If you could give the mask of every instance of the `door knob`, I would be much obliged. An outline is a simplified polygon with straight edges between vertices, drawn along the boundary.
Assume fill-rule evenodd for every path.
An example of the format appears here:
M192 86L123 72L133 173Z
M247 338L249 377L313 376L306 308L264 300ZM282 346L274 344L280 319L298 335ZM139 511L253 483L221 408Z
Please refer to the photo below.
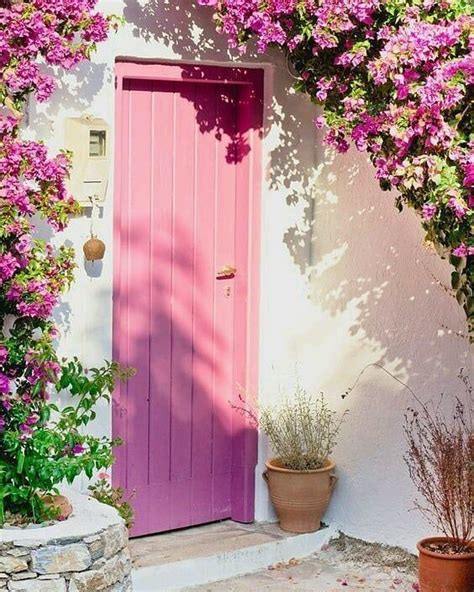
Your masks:
M221 270L217 272L217 279L231 279L236 276L235 275L237 271L236 268L235 268L230 265L225 265Z

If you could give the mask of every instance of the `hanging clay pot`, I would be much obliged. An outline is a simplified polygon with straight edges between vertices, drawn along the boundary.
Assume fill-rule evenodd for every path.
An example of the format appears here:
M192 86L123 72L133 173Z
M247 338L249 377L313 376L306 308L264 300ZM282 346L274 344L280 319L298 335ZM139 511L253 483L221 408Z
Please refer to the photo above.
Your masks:
M83 250L86 260L91 262L101 260L103 259L105 252L105 246L104 242L97 238L93 236L83 244Z

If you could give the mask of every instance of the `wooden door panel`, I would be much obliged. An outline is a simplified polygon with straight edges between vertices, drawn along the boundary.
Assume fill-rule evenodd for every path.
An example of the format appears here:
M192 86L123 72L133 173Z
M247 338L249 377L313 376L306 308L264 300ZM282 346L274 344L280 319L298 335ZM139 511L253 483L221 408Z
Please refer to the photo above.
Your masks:
M231 406L241 385L247 384L248 339L235 341L242 329L237 323L247 325L248 296L236 298L236 290L246 291L249 268L249 221L250 177L247 191L241 191L240 170L248 172L249 154L239 155L242 116L241 89L235 84L125 77L121 80L119 113L120 137L117 142L118 190L115 232L116 238L114 325L115 354L122 364L134 366L138 373L114 396L114 435L121 435L126 443L118 455L118 467L113 480L135 496L136 521L132 534L136 536L232 517L232 500L238 487L233 467L240 456L233 443L245 439ZM237 268L236 278L218 279L218 271L229 265ZM256 456L250 454L245 469L249 482ZM253 504L248 503L242 516L248 516ZM255 94L255 109L262 108ZM237 473L242 479L240 464Z

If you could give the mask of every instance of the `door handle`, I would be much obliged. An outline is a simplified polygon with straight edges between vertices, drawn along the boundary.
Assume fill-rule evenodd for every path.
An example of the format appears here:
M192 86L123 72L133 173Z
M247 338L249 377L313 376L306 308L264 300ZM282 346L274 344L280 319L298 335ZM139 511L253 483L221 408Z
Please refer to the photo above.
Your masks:
M237 270L237 269L230 265L225 265L221 270L217 272L217 277L215 278L219 280L226 279L231 279L235 277Z

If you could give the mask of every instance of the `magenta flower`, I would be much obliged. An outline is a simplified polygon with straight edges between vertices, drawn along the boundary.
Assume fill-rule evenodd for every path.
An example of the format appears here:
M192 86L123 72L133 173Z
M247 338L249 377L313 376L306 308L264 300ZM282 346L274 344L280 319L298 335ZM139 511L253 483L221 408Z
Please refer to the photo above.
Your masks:
M6 361L8 357L8 350L5 345L0 345L0 364L4 364Z
M20 265L16 257L10 253L6 253L0 256L0 280L7 280L11 278L14 274L17 269L19 269Z
M20 254L24 255L30 252L32 247L32 239L31 235L24 235L19 238L19 239L15 246L16 251Z
M72 447L71 451L74 455L78 455L83 453L85 450L84 446L83 446L80 444L76 444Z
M422 206L422 216L423 220L428 221L430 220L436 215L437 211L437 207L435 204L427 203Z
M448 205L448 206L453 212L456 217L457 218L461 220L465 217L466 213L466 209L464 207L457 199L453 197L449 200Z
M39 420L39 416L36 414L31 414L27 419L25 423L26 423L27 426L31 426L35 425L38 421Z
M453 255L457 256L458 257L466 257L472 255L474 255L474 246L468 246L464 243L462 243L452 251Z
M9 393L10 387L10 379L4 374L0 372L0 393L5 394Z
M30 426L26 423L22 423L19 427L20 432L23 440L31 436L33 432Z
M474 188L474 162L468 162L464 167L464 178L463 183L464 187L469 188Z

